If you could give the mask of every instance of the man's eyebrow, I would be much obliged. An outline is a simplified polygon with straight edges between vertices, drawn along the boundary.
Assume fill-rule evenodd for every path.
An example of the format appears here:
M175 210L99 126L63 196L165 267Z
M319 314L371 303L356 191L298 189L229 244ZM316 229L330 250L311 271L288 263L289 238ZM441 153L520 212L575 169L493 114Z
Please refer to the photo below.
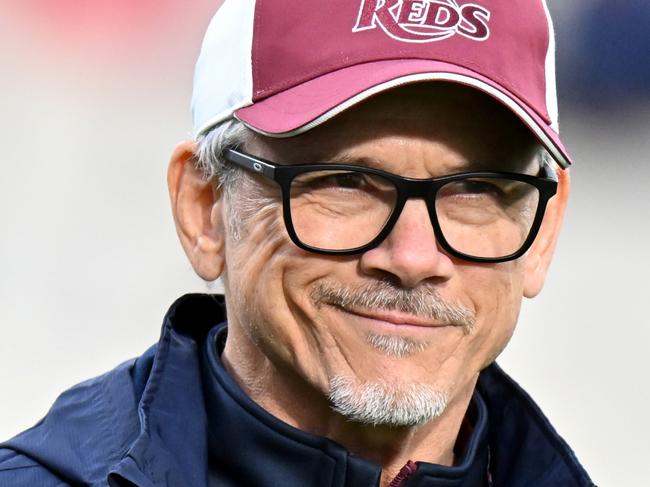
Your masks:
M378 169L385 169L386 163L374 158L365 156L357 156L346 154L335 154L320 159L323 163L340 164L356 165Z
M445 175L469 172L498 172L525 173L536 174L536 169L535 158L527 158L520 161L510 160L494 160L492 156L482 159L462 160L452 164L445 166L444 171L439 175ZM323 154L311 159L309 163L316 164L340 164L353 165L367 167L396 173L396 166L392 164L388 164L388 161L368 156L351 154L343 152L332 152Z
M346 154L336 154L328 157L320 158L319 161L323 163L341 164L360 165L358 166L370 167L375 169L386 170L386 162L382 162L381 160L365 156L357 156ZM463 161L454 166L451 171L453 173L467 172L490 171L497 167L495 164L483 163L476 161Z

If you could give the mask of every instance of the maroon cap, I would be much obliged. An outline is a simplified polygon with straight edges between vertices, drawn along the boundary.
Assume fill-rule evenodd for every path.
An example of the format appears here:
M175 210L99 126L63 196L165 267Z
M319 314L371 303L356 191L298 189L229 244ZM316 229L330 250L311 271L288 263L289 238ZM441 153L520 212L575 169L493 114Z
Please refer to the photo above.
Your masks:
M421 81L450 81L473 87L490 95L512 110L530 129L563 168L570 164L570 159L559 138L558 123L553 28L545 0L477 0L473 2L458 0L331 0L326 2L275 0L228 0L217 14L208 30L196 71L194 101L195 125L201 134L233 114L252 129L272 137L289 137L311 129L374 94L400 85Z

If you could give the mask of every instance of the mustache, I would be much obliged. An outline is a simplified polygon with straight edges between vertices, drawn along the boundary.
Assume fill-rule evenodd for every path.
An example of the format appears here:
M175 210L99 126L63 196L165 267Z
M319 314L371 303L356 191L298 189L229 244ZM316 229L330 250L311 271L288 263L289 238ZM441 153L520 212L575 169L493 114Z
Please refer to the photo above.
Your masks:
M349 310L357 308L373 310L396 311L407 313L420 318L430 319L450 325L462 326L467 334L471 332L477 320L474 312L461 304L451 303L442 298L433 285L425 284L412 289L402 288L387 280L383 280L365 284L357 287L350 287L331 282L320 282L312 290L310 294L313 303L319 308L326 304Z

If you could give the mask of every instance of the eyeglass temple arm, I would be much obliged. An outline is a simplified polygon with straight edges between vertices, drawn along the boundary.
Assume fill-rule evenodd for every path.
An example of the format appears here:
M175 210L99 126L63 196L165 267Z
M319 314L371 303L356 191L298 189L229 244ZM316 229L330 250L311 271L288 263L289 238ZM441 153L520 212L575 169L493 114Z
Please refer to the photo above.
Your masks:
M225 155L229 161L230 161L241 167L263 175L272 179L274 179L275 167L272 165L260 159L255 158L228 148Z

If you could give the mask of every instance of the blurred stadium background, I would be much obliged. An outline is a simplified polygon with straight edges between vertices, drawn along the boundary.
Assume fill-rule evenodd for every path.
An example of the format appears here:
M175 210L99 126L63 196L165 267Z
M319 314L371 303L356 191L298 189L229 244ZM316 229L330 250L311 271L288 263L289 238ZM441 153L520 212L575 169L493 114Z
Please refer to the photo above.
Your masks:
M189 104L193 66L203 32L219 0L195 0L190 4L173 0L0 0L0 236L0 440L34 424L61 390L142 352L157 339L163 314L174 299L185 292L205 291L205 284L195 277L177 242L169 210L165 179L166 163L175 143L190 134ZM650 3L646 0L548 0L556 22L561 119L563 135L575 159L572 199L563 235L543 295L524 304L518 332L499 362L529 390L601 486L647 486L650 421L650 324L648 318L650 223L650 165Z

